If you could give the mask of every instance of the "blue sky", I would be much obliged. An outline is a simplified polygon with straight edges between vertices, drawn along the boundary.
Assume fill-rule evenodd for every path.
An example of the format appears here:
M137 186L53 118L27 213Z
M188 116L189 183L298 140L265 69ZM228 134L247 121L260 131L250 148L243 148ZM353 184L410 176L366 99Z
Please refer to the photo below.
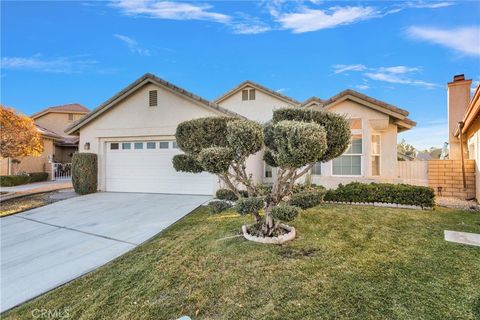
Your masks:
M254 1L209 1L181 2L149 0L123 0L107 2L67 1L59 2L37 1L1 1L1 102L29 115L48 106L78 102L90 108L96 107L144 73L149 72L206 98L212 100L247 78L299 100L314 96L326 99L348 87L410 111L410 118L418 122L417 128L399 136L417 147L441 146L447 138L446 117L446 84L454 74L464 73L476 83L480 77L480 3L471 1L404 2Z

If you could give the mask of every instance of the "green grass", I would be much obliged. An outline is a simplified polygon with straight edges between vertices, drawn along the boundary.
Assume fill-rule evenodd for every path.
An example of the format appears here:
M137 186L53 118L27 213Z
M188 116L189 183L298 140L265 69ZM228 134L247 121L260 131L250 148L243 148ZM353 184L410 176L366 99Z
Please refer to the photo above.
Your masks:
M142 246L94 272L19 307L2 316L6 319L29 319L34 309L67 310L71 319L175 319L183 314L197 319L480 319L480 248L445 242L442 235L445 229L480 233L480 214L446 209L422 211L366 207L325 205L305 211L292 224L298 229L298 239L282 246L266 245L249 242L239 237L222 239L237 234L241 225L251 219L238 216L231 211L215 216L208 215L205 209L199 209Z

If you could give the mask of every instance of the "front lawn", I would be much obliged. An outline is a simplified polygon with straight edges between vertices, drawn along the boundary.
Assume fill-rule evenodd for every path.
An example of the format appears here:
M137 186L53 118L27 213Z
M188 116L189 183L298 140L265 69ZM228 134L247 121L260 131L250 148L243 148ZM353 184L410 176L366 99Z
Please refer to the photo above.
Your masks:
M298 239L281 246L259 244L246 241L239 237L227 238L238 233L240 226L250 217L240 217L232 211L211 217L203 207L178 222L154 239L96 271L19 307L4 315L7 319L32 319L32 312L37 309L65 312L73 319L174 319L186 314L195 319L453 319L480 319L480 248L445 242L442 235L445 229L480 233L480 214L446 209L422 211L367 207L325 205L307 210L292 223L298 229Z
M29 195L3 201L0 205L0 217L2 217L22 212L29 210L47 205L52 203L70 198L76 196L73 192L68 190L62 190L58 191L48 192L37 194Z

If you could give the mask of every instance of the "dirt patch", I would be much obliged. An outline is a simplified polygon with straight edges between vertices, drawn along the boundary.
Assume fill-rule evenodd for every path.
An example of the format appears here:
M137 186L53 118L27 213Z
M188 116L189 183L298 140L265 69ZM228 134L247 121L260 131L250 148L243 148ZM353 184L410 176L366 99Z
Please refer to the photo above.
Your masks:
M278 253L282 258L287 259L299 259L313 256L317 253L318 249L312 248L302 248L298 249L287 247L286 247L281 250Z

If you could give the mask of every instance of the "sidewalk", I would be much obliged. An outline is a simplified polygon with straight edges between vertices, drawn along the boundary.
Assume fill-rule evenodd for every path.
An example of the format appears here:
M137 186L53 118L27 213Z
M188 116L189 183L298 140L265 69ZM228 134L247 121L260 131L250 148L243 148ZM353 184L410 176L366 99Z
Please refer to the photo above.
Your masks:
M8 187L1 187L0 190L2 192L7 192L9 193L0 196L0 201L6 200L26 195L57 190L62 189L73 188L71 180L61 180L59 181L49 181L33 183L23 185Z

